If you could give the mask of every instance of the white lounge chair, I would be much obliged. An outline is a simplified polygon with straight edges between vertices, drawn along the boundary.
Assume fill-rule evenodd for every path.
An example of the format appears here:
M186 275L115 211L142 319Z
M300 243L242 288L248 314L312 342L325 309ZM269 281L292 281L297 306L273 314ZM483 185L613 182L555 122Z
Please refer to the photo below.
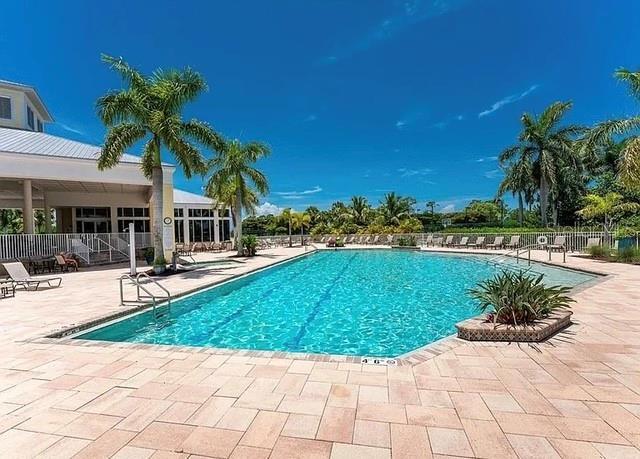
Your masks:
M520 237L519 235L518 235L511 236L510 241L510 242L505 245L506 248L511 249L515 249L519 247L520 247Z
M454 244L455 247L462 248L466 247L468 243L469 237L465 236L461 238L461 239L458 244Z
M434 240L433 235L428 235L425 240L424 243L424 244L427 248L429 245L433 246L434 244Z
M499 249L503 247L504 243L504 237L502 236L498 236L494 239L493 243L487 244L487 248L495 249Z
M33 285L36 291L41 283L46 283L50 287L59 287L62 281L62 277L50 277L38 276L34 277L30 275L21 262L12 262L8 263L1 263L7 274L16 286L21 286L26 290ZM57 281L57 285L53 285L51 284Z
M566 251L566 245L565 247L566 240L566 236L555 236L553 244L548 244L547 249L550 251L557 250L562 251Z
M597 237L593 237L595 238L588 238L586 248L586 250L588 250L593 247L599 247L601 244L601 238Z
M450 236L447 236L442 245L448 247L453 246L453 242L454 236L452 235L448 235Z
M473 248L483 248L485 245L485 236L480 236L476 238L475 242L470 243L469 242L468 247Z

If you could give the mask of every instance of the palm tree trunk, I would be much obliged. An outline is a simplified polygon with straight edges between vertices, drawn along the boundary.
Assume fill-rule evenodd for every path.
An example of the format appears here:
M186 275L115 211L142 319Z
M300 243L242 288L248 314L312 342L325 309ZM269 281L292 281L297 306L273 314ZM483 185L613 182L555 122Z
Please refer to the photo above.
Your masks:
M304 247L304 228L302 224L301 226L301 234L300 232L301 240L301 246Z
M523 197L521 192L518 192L518 196L519 214L518 213L519 225L522 226L523 224L524 214L524 210Z
M292 229L291 220L290 218L288 223L289 237L289 247L292 247Z
M235 209L236 213L236 230L237 228L236 237L236 247L238 256L243 256L242 235L242 209L241 205L242 201L241 190L237 187L235 200L236 199Z
M540 207L542 227L546 227L548 222L547 220L548 198L549 189L547 180L543 173L541 174L540 183Z
M152 189L153 211L153 217L154 221L153 228L154 252L154 266L158 260L160 266L166 264L164 257L163 234L163 172L162 167L158 165L153 167L152 172Z

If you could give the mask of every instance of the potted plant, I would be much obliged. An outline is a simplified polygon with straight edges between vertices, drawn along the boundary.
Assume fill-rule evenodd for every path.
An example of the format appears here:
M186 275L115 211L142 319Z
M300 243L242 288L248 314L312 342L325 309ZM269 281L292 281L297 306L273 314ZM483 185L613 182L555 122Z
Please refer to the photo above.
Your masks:
M144 249L143 254L145 260L147 264L147 265L151 266L153 264L155 256L154 253L154 248L152 247L148 247Z
M153 267L154 273L158 275L163 273L166 269L166 261L164 257L165 256L157 256L153 261Z
M254 235L246 235L242 237L241 243L243 248L243 252L245 256L251 257L256 255L257 245L257 237Z

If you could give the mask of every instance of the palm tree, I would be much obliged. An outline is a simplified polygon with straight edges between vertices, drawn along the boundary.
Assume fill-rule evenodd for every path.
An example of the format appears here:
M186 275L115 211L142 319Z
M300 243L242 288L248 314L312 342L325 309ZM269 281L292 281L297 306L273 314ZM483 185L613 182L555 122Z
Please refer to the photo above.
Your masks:
M153 221L153 234L156 265L164 265L163 246L163 177L161 152L164 148L172 154L188 179L194 173L203 173L206 165L196 144L215 150L219 149L222 143L219 135L205 123L194 119L187 121L182 120L182 112L186 104L208 89L206 83L200 74L188 68L181 71L173 70L157 70L150 76L144 75L128 65L123 59L103 55L102 60L119 73L127 87L121 90L109 92L97 100L98 115L107 128L106 138L98 162L98 168L102 170L114 167L118 164L126 150L138 142L145 140L141 162L141 166L144 176L152 180Z
M289 247L292 247L292 226L293 214L295 213L291 208L288 208L284 209L280 217L288 223L289 244Z
M396 195L394 191L385 195L381 204L381 210L385 220L386 224L395 226L399 225L401 219L405 218L411 214L411 203L410 199Z
M253 164L270 153L270 149L266 144L254 141L244 144L237 140L223 142L219 150L220 154L209 161L210 174L206 187L206 193L210 196L224 196L232 188L234 195L234 204L230 206L234 214L235 228L235 242L238 256L243 256L242 237L242 208L251 208L251 203L255 201L250 198L256 194L264 195L268 192L269 188L266 176L260 171L253 167Z
M533 181L533 171L532 166L527 156L520 155L517 160L512 162L506 166L503 180L499 186L497 195L501 196L506 193L510 192L518 197L518 217L519 225L522 226L524 218L524 209L525 199L529 197Z
M351 199L350 210L354 221L356 225L362 226L366 225L367 218L370 210L370 207L368 203L366 198L362 196L353 196Z
M304 246L304 228L309 226L311 219L307 213L303 212L292 213L291 218L292 224L294 228L300 228L301 246Z
M217 205L223 210L229 208L231 212L232 221L234 228L234 241L238 241L238 223L236 220L238 214L236 211L236 185L234 181L229 182L213 189L205 188L205 194L212 199L215 200ZM242 196L241 208L248 214L254 215L259 202L259 197L254 189L246 188Z
M519 155L528 158L532 165L538 179L541 219L543 226L547 226L549 195L551 188L556 185L556 178L563 167L572 167L577 168L579 164L579 157L576 153L574 138L585 130L577 125L559 126L562 118L572 106L572 102L555 102L545 109L540 116L533 116L527 113L523 114L521 118L522 128L518 144L503 151L499 157L500 162L504 163L515 158Z
M640 136L637 132L640 128L640 114L624 119L604 121L593 127L588 133L584 143L587 151L592 151L599 146L611 141L614 137L629 134L624 142L618 164L618 173L622 184L628 188L640 188ZM620 69L615 72L614 77L627 84L630 94L640 103L640 71L632 71L625 69Z
M636 212L640 211L640 204L629 202L623 202L623 196L617 193L611 192L604 196L600 196L595 194L588 194L585 198L586 206L577 212L581 216L587 219L602 219L605 236L605 240L608 240L608 233L616 217L622 214Z

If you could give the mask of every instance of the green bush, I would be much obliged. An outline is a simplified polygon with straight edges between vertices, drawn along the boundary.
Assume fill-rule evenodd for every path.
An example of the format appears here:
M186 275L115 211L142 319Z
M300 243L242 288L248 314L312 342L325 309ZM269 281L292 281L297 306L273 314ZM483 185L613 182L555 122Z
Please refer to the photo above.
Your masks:
M258 241L256 235L246 235L242 237L241 242L244 252L245 256L255 256Z
M618 250L615 256L616 261L627 263L635 263L640 262L640 249L633 247L625 247L625 248Z
M568 308L570 303L575 301L567 295L570 289L562 286L547 287L542 283L543 275L536 277L528 276L522 272L514 272L504 271L491 278L481 282L469 292L472 297L479 301L478 307L482 313L489 312L487 319L496 323L517 325L522 324L527 324L546 317L552 312Z
M588 252L591 257L603 259L601 258L607 258L611 255L611 251L610 247L598 245L596 246L589 247Z
M403 236L398 239L398 245L404 247L415 247L417 244L416 237L411 235L412 236Z

